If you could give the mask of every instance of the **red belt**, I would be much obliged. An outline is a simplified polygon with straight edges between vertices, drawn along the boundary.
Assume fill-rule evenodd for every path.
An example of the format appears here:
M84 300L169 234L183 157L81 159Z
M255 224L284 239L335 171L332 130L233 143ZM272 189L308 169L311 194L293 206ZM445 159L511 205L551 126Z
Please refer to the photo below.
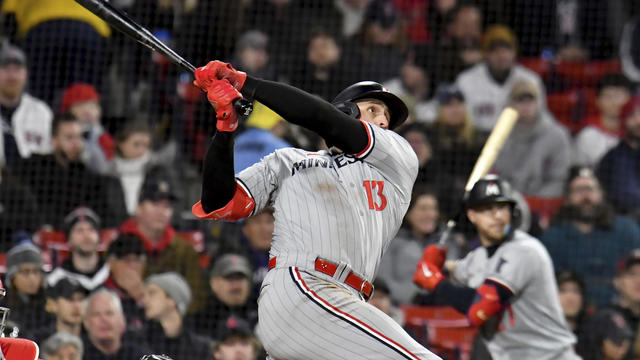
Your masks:
M368 300L373 293L374 289L373 285L368 281L362 278L351 270L344 279L344 283L356 290L362 295L365 300ZM339 265L331 261L318 257L315 261L315 270L333 277L336 273L338 271ZM269 270L273 269L276 265L276 257L274 257L269 260Z

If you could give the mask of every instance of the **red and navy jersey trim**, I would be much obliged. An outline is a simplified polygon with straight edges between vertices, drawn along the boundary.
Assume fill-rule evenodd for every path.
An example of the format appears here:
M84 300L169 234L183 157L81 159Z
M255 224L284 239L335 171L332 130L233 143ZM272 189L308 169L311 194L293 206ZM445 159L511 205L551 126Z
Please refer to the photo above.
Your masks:
M371 152L373 149L375 145L375 134L372 127L373 125L364 121L361 120L361 122L364 126L368 137L368 142L366 146L363 150L356 154L354 154L354 158L355 157L362 160L366 158Z
M330 304L327 300L321 297L314 291L310 289L302 278L297 267L290 267L289 271L292 279L302 293L312 301L330 314L346 322L397 353L405 359L412 360L420 360L420 358L401 345L371 327L362 321Z

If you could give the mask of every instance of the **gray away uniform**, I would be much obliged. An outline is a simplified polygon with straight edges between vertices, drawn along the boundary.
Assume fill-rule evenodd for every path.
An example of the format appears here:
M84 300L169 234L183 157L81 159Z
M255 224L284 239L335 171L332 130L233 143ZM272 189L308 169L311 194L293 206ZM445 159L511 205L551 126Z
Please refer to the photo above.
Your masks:
M488 278L509 288L513 294L505 311L486 322L481 329L481 334L494 360L513 359L536 359L540 360L551 359L580 359L573 349L573 345L576 341L575 337L568 328L558 298L558 292L551 259L543 245L536 239L524 232L517 230L512 239L500 245L494 254L489 258L486 248L480 247L472 251L464 258L457 261L453 276L457 282L476 289Z

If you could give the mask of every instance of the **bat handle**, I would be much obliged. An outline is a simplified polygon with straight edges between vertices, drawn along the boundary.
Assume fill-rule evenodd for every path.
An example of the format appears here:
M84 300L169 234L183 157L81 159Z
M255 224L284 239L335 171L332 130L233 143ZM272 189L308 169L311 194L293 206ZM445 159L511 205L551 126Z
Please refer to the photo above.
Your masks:
M455 220L452 219L447 222L445 229L441 234L438 242L438 246L440 247L445 246L446 243L452 231L456 224Z
M244 98L239 98L233 101L233 105L236 112L239 116L245 116L245 117L250 115L253 109L252 102ZM195 73L196 67L187 61L181 58L182 61L178 64L190 73Z

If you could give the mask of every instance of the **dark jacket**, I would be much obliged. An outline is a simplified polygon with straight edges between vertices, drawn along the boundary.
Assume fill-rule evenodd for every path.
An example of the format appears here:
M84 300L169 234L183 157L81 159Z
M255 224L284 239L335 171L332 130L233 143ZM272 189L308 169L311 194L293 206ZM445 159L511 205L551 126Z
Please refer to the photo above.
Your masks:
M216 335L221 331L218 326L225 323L225 320L232 316L247 321L253 327L257 322L257 304L249 298L248 302L244 306L231 307L221 301L212 293L207 302L206 306L203 310L188 317L185 321L186 326L190 328L198 334L204 336L214 339Z
M165 354L176 360L196 360L211 359L212 355L209 341L197 335L192 331L188 329L183 329L179 335L173 339L166 336L160 323L153 321L149 321L146 325L144 332L144 336L149 348L156 354Z
M104 354L94 346L87 336L83 336L84 349L83 360L139 360L144 355L151 354L151 351L145 346L133 341L128 340L130 337L125 334L122 338L122 344L120 349L115 354Z
M618 145L611 149L600 161L597 171L598 178L608 197L608 199L618 212L627 214L632 212L640 207L640 152L636 149L631 148L626 141L620 141Z

